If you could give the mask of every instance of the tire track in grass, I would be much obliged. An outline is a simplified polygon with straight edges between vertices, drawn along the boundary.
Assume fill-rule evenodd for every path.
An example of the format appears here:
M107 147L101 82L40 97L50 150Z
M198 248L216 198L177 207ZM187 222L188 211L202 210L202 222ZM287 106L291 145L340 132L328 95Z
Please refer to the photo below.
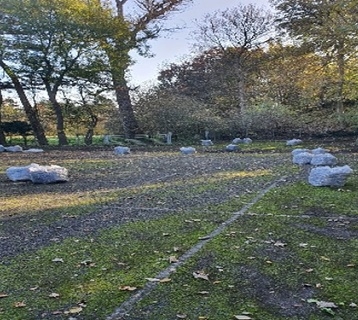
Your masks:
M222 233L224 229L225 229L234 222L240 217L249 209L255 204L267 193L272 189L277 186L278 182L284 182L286 177L281 177L265 188L260 191L253 200L244 206L243 206L241 210L232 214L230 218L224 222L217 228L208 235L202 238L203 239L187 251L174 263L156 275L155 279L161 279L169 277L173 273L190 258L196 254L202 248L212 239ZM143 288L133 295L127 300L120 305L111 315L106 318L106 320L117 320L124 319L133 308L135 304L151 293L155 289L159 282L147 282Z

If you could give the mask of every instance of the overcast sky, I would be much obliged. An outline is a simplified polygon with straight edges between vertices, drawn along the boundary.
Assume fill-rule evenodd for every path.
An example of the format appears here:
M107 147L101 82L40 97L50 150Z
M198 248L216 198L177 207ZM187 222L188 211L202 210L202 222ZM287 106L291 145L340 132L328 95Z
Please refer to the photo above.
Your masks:
M151 48L151 53L155 55L153 58L145 58L134 55L136 62L131 69L131 83L135 85L148 85L155 82L159 70L166 64L173 62L179 62L189 55L191 50L192 42L190 38L190 34L195 28L195 20L201 21L204 16L208 13L212 13L216 11L234 7L239 4L246 5L252 3L259 7L269 8L268 0L193 0L193 4L186 7L183 12L171 14L164 26L177 26L184 29L173 32L169 35L163 35L159 38L150 42Z

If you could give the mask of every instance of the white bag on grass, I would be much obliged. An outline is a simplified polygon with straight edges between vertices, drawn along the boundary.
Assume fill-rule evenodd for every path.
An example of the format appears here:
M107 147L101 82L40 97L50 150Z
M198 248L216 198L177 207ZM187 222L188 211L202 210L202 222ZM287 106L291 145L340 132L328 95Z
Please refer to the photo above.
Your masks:
M122 146L118 146L114 148L114 152L117 156L118 155L130 154L130 149L131 148Z
M324 153L320 154L314 154L311 161L311 165L318 166L333 166L337 164L337 158L331 154L329 153Z
M293 163L296 164L301 165L310 164L313 157L313 154L309 152L301 152L293 156Z
M6 169L6 174L9 180L16 182L17 181L26 181L31 180L29 168L34 167L39 167L39 165L35 163L33 163L27 166L21 166L23 167L18 166L8 167L10 168Z
M291 139L293 140L288 140L286 143L287 146L294 146L302 143L302 140L300 139Z
M308 180L309 183L314 186L323 186L340 187L344 185L348 176L353 173L353 170L347 165L340 167L334 167L332 168L328 166L324 166L318 167L311 169Z
M68 181L68 173L67 169L57 165L51 165L49 166L41 166L35 167L33 166L29 168L30 176L31 181L36 184L47 184L60 182L64 182Z
M181 153L185 155L188 155L196 153L196 149L193 147L181 147L180 150Z
M292 156L298 155L300 153L306 152L310 152L310 150L308 149L294 149L291 153Z

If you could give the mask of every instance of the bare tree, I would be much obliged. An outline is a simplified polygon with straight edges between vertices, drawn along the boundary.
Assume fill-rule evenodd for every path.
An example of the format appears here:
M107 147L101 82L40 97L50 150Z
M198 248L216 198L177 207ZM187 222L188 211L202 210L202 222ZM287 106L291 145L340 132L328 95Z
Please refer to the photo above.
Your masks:
M205 16L202 22L198 22L198 29L194 33L197 48L201 51L211 49L219 50L227 59L231 61L230 76L235 78L238 104L241 113L246 109L247 105L245 90L245 77L251 67L248 61L251 51L261 45L271 37L272 25L272 16L270 12L251 4L246 6L240 5L233 8L220 11Z
M35 136L37 140L40 145L49 145L42 125L39 119L38 115L36 111L32 106L27 97L24 89L18 77L8 65L0 58L0 66L5 72L11 80L14 87L19 97L32 128Z
M6 142L6 140L4 132L2 128L2 116L1 111L3 103L2 89L0 86L0 144L4 145Z
M137 6L135 10L136 14L132 16L125 14L124 6L130 1L127 0L115 0L116 8L116 16L119 22L122 21L128 25L128 33L122 34L106 42L106 51L110 62L112 79L117 101L119 108L121 120L126 138L133 138L135 134L140 132L141 130L136 119L130 95L130 90L126 76L127 71L132 62L130 56L130 50L136 50L141 54L146 54L148 51L148 41L154 39L158 38L162 30L162 23L167 17L169 13L179 10L183 5L191 2L193 0L136 0L131 2Z

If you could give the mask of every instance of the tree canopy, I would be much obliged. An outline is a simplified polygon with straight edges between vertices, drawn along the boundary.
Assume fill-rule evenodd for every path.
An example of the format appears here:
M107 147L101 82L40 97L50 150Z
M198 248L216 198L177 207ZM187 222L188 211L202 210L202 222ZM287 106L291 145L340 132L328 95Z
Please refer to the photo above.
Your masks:
M264 9L254 4L238 5L205 15L202 20L197 22L193 37L195 44L190 58L168 65L159 72L158 82L146 92L136 92L128 83L130 66L135 63L130 56L133 51L145 56L150 56L150 42L162 35L164 21L174 12L183 9L192 0L14 0L10 1L0 0L0 66L4 72L0 89L15 89L20 99L28 121L39 144L47 144L46 133L56 134L60 145L68 144L67 134L83 132L89 145L98 126L105 130L104 120L117 124L116 132L130 138L141 132L178 131L187 136L209 128L225 136L253 132L268 136L276 135L278 131L288 131L288 126L299 132L355 130L355 122L348 119L356 119L358 95L357 16L357 0L270 0L274 11ZM126 10L130 4L132 11ZM3 130L0 139L4 140Z

